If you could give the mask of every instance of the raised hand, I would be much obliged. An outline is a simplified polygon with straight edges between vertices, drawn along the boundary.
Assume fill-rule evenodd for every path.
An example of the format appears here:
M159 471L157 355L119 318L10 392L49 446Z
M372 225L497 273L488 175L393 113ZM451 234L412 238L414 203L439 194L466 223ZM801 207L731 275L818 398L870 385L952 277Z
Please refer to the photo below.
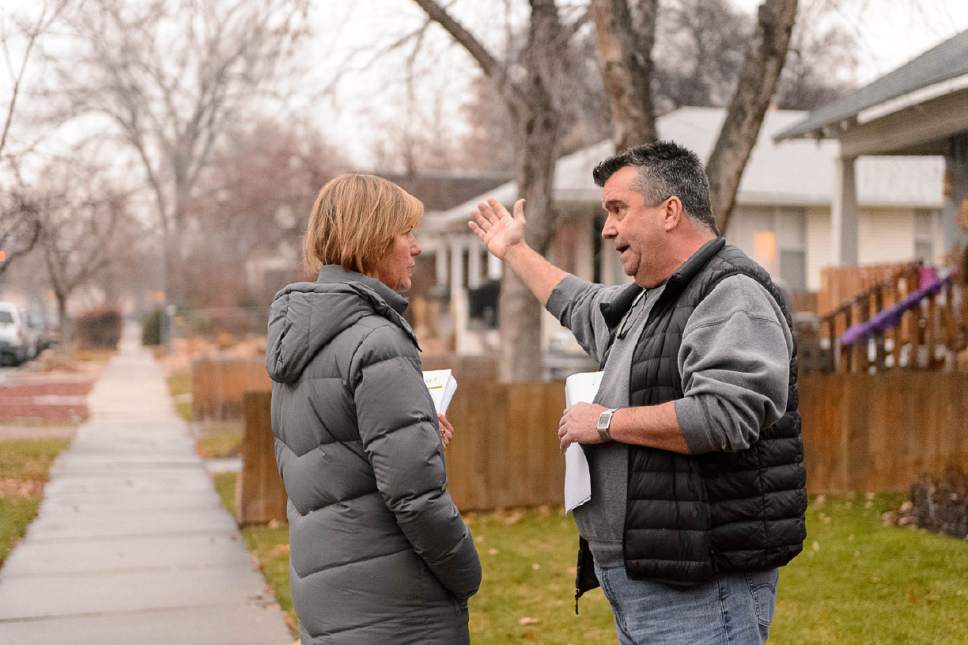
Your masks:
M489 198L486 202L479 203L476 210L470 214L472 219L468 223L469 227L487 247L488 251L499 259L504 259L508 249L524 241L524 229L526 221L524 214L524 199L519 199L513 206L513 217L500 202L493 198Z

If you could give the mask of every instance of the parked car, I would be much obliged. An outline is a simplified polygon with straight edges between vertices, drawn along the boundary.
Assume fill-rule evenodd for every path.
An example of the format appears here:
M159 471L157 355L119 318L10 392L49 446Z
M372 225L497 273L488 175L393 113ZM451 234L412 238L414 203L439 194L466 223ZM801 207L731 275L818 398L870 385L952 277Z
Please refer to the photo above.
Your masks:
M24 314L16 304L0 302L0 364L10 364L16 366L30 359L33 348L33 335L28 328Z
M30 359L35 358L44 350L57 343L57 338L54 332L44 320L44 318L36 312L27 312L25 316L27 334L30 341Z

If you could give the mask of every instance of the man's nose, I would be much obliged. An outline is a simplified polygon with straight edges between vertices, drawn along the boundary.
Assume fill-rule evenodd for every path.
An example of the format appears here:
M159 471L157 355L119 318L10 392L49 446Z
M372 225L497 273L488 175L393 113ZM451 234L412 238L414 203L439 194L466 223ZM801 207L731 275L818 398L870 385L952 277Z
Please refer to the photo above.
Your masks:
M617 230L610 214L606 219L604 223L602 228L601 235L603 239L614 239L617 235Z
M419 243L415 242L414 243L411 248L411 255L414 257L418 256L422 253L422 249Z

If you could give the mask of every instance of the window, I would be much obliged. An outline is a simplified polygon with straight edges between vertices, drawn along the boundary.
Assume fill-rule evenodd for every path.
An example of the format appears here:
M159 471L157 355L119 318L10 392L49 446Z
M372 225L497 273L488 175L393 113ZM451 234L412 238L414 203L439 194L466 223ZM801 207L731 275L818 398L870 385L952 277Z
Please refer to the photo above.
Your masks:
M777 237L773 230L758 230L753 233L753 258L773 275L777 272L777 266L779 259L777 245Z
M778 234L780 257L780 267L779 276L789 290L796 292L807 290L806 254L806 213L804 208L798 207L780 207L775 210L776 229Z
M780 252L781 279L790 290L795 291L806 291L807 280L806 269L806 253L802 250L785 250Z
M933 263L935 259L934 244L934 233L935 211L924 209L916 209L914 215L914 255L915 259L928 263Z

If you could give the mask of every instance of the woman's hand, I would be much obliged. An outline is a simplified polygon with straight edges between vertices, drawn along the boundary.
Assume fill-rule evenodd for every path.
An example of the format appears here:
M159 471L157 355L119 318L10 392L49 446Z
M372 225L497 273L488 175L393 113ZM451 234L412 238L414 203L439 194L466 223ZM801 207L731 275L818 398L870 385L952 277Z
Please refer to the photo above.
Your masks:
M454 431L453 427L444 414L439 414L438 416L441 440L445 448L447 448L450 442L453 437Z

